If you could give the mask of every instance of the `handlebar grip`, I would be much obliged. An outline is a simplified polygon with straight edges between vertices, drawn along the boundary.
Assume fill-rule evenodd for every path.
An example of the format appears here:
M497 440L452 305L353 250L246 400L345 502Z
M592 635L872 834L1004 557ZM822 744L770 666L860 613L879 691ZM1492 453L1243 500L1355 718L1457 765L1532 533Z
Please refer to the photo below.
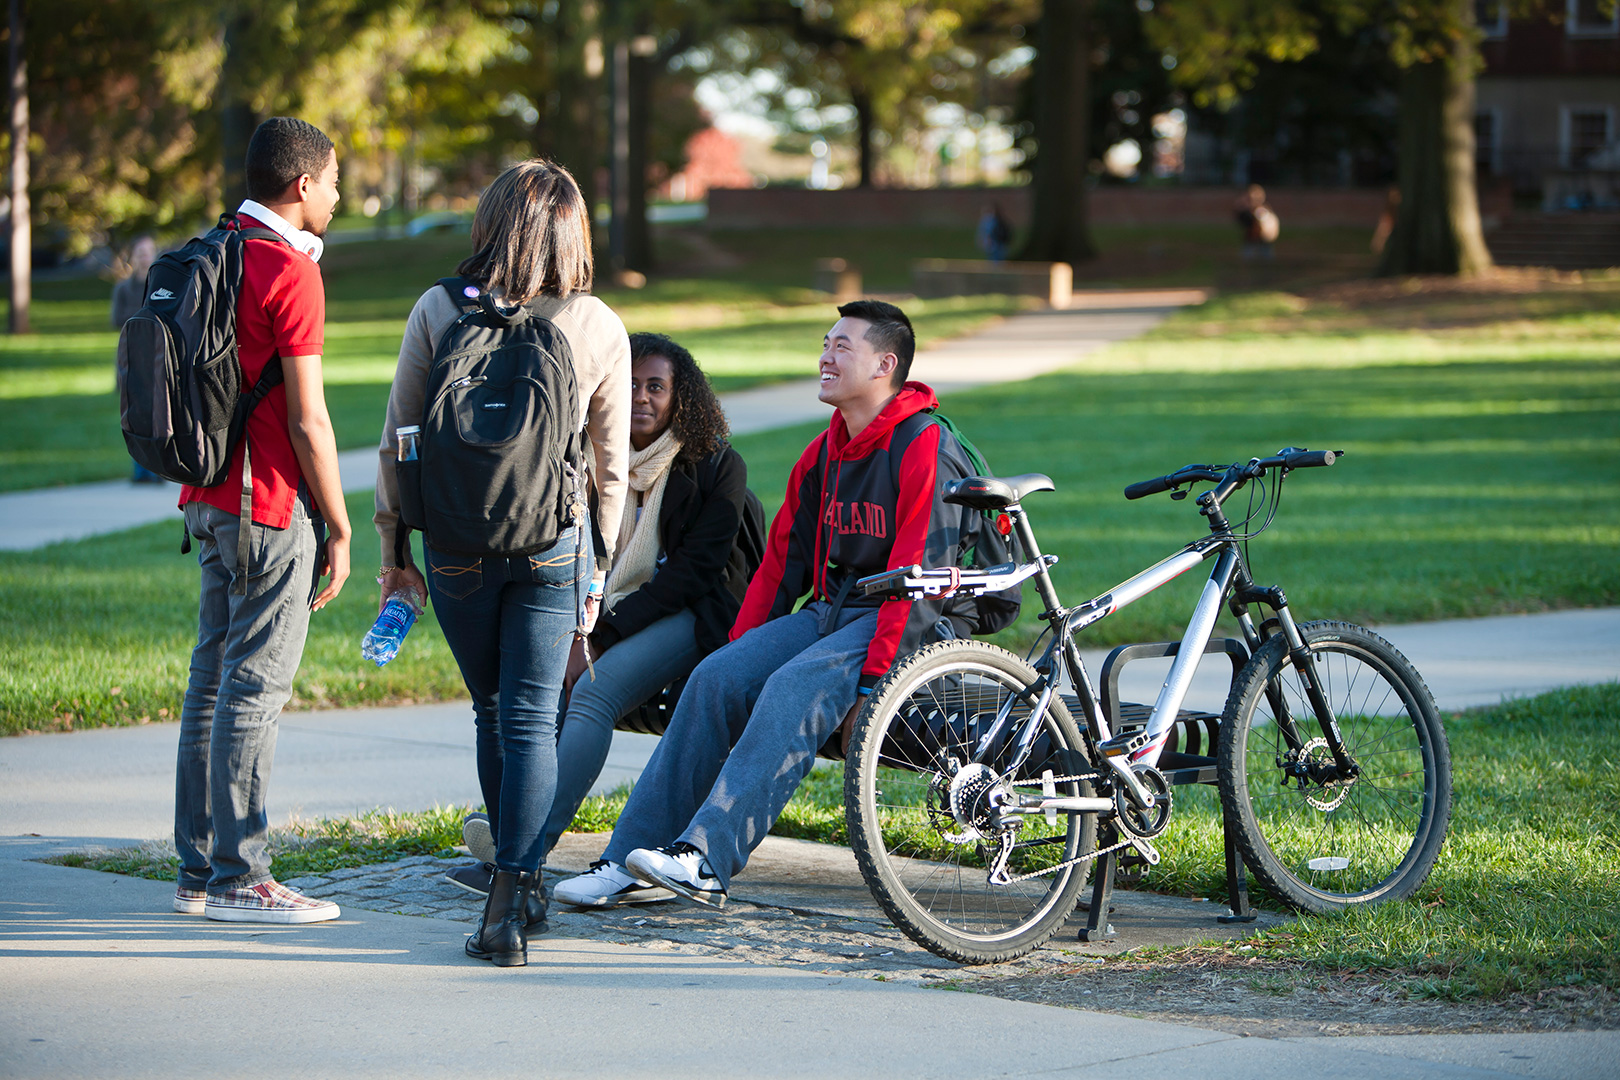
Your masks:
M1124 495L1129 500L1135 500L1172 489L1173 485L1171 476L1162 476L1157 478L1131 484L1124 489Z
M1342 455L1344 451L1323 450L1319 451L1295 451L1284 455L1284 465L1289 469L1295 469L1309 467L1330 466L1334 464L1338 457Z

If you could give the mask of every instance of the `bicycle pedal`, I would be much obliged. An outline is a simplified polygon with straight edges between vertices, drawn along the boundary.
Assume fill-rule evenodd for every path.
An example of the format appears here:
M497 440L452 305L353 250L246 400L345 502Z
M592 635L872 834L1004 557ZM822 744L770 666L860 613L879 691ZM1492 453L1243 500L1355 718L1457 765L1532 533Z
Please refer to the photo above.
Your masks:
M1142 729L1131 732L1125 732L1097 744L1098 750L1106 757L1128 756L1147 746L1151 741L1146 730Z

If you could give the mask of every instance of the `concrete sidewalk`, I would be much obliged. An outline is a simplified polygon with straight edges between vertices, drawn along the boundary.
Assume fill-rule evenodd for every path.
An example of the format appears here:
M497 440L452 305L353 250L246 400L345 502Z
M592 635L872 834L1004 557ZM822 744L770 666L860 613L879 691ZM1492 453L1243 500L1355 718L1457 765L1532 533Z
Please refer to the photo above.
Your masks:
M932 345L917 354L913 374L943 394L993 382L1019 381L1069 366L1093 351L1145 332L1179 307L1203 301L1205 290L1184 289L1102 293L1069 310L1027 312L1003 319L974 334ZM25 550L171 519L179 524L177 484L136 484L119 480L0 494L0 550ZM807 378L722 395L722 402L734 433L746 434L807 421L825 421L831 411L817 400L817 381ZM359 491L374 488L378 461L374 444L339 454L344 491ZM805 371L814 373L818 343L805 341Z
M251 1067L298 1075L361 1077L484 1077L513 1069L548 1077L1035 1077L1155 1078L1183 1073L1211 1080L1473 1077L1612 1077L1620 1074L1620 1032L1274 1039L857 978L547 934L531 943L529 966L505 971L462 956L463 922L352 912L337 922L303 927L228 925L167 913L171 885L65 868L12 862L0 866L0 1076L201 1078L245 1067L235 1048L252 1045Z

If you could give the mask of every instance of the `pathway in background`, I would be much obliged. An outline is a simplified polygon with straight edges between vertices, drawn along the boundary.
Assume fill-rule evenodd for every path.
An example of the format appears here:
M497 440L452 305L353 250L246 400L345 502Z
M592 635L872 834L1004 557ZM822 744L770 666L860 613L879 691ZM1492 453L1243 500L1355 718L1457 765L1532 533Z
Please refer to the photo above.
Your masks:
M1204 300L1204 289L1105 292L1079 295L1070 310L1028 312L1000 320L978 333L938 344L916 356L914 375L944 393L993 382L1017 381L1066 367L1101 347L1142 334L1178 308ZM178 523L176 484L139 485L119 480L0 494L0 550L25 550L171 519ZM815 379L803 379L723 395L722 400L734 433L745 434L828 417L828 407L817 401ZM374 448L361 448L339 454L344 491L370 490L375 484L377 456ZM813 372L819 343L805 341L805 370Z

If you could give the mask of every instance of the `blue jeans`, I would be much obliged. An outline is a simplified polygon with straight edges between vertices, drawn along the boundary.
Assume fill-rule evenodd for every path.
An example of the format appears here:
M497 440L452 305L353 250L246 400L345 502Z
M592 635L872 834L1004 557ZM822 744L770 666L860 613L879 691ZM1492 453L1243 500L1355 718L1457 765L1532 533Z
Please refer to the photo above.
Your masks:
M477 769L501 870L529 873L537 871L542 861L541 833L556 787L556 721L568 653L584 592L595 563L589 538L577 547L578 527L562 533L551 548L529 556L485 557L449 555L425 545L427 580L432 606L470 694L475 714Z
M175 829L180 887L218 892L257 884L270 878L265 795L274 754L279 713L290 695L308 632L317 551L312 521L302 498L294 500L293 519L285 530L253 523L246 595L233 595L240 522L238 516L200 501L185 505L186 528L200 543L201 582L198 641L192 653L190 675L182 709L177 763Z
M683 609L616 643L594 661L595 679L587 672L575 683L558 729L556 793L544 831L543 850L548 853L571 822L604 766L618 718L652 697L671 682L690 673L699 660L693 612Z
M833 617L823 601L759 626L702 660L689 679L668 728L634 788L602 858L622 865L631 850L685 841L702 850L725 887L740 872L811 768L818 752L857 700L859 677L877 626L877 612L869 608L845 609Z

